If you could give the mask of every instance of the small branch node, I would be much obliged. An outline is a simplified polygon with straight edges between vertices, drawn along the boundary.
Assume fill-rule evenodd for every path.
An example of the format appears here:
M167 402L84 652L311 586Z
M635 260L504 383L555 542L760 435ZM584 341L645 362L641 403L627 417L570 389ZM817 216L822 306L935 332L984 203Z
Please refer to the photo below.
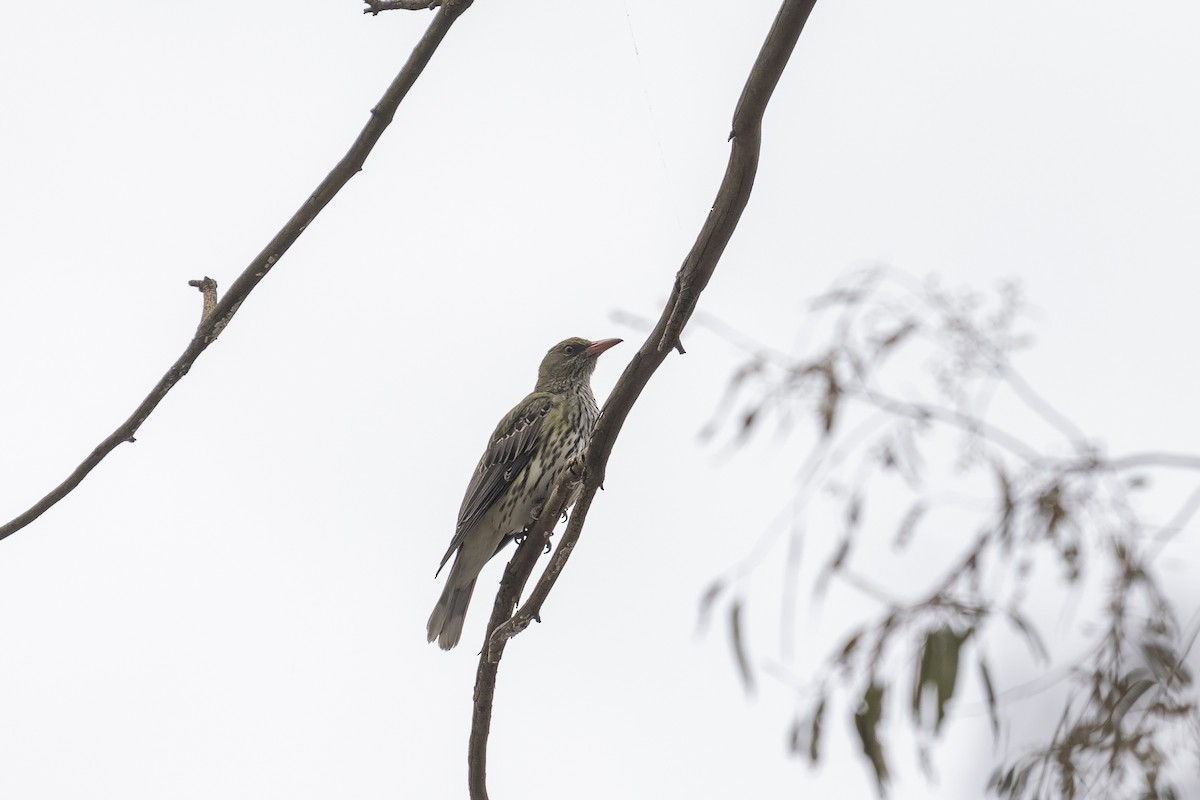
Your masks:
M207 321L218 304L217 287L217 282L206 275L203 279L188 281L188 285L197 288L203 295L202 315L199 327L202 327Z

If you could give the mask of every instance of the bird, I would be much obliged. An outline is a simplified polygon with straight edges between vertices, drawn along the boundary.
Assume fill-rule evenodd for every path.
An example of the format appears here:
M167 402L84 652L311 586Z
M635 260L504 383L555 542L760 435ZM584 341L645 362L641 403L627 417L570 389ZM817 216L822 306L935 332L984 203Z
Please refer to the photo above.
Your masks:
M459 510L455 532L436 573L435 578L454 555L444 589L427 623L428 642L437 641L442 650L450 650L460 641L465 615L480 571L488 561L536 520L561 473L587 446L600 413L589 383L599 355L622 341L619 337L593 341L573 336L551 347L541 361L535 389L500 419L474 472ZM567 504L571 506L578 495L578 488Z

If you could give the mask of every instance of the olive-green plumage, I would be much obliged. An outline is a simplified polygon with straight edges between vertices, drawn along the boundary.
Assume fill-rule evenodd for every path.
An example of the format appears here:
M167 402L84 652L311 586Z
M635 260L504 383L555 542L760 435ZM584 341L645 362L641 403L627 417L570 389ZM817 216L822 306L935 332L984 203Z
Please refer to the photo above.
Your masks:
M468 605L480 570L509 540L522 533L539 515L558 477L576 455L586 448L599 413L589 382L598 356L621 339L589 340L572 337L553 346L542 360L535 389L499 422L469 484L459 513L455 534L437 572L455 555L444 590L428 621L428 640L448 651L459 642Z

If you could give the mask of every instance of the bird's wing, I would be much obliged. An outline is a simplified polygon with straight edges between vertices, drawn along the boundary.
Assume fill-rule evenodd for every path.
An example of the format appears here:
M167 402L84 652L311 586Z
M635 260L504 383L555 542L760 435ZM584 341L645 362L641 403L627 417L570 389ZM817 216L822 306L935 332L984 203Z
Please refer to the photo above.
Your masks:
M544 421L553 404L553 397L550 393L537 392L530 395L510 411L493 432L489 445L478 465L468 486L459 514L455 535L439 567L439 572L464 541L469 530L479 522L508 486L527 465L533 456L539 441Z

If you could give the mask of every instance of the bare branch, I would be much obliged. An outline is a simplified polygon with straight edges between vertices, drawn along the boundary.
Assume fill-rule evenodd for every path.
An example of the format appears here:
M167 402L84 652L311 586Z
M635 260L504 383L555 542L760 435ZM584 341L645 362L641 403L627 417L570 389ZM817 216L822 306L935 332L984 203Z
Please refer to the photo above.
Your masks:
M442 0L365 0L367 7L362 13L376 15L383 11L394 10L429 10L437 8L442 5Z
M282 228L231 285L224 297L204 318L191 342L127 420L99 444L65 480L30 508L0 528L0 540L29 524L71 492L119 444L133 441L137 431L166 395L188 372L195 361L230 321L245 299L337 193L362 167L367 157L391 121L400 103L420 75L453 23L474 0L452 0L441 7L401 69L371 112L371 117L344 156Z
M673 347L679 347L679 337L733 232L748 201L758 163L762 114L815 1L785 0L748 79L733 120L732 149L729 163L713 207L697 240L676 277L674 291L658 323L624 371L607 402L589 447L582 495L576 505L558 550L566 550L560 559L553 559L518 616L534 617L541 612L539 599L544 599L562 569L583 526L591 501L603 482L605 466L628 413L648 381Z
M762 116L816 0L784 0L750 73L733 118L731 155L715 202L696 241L677 274L672 294L655 328L629 362L607 402L588 449L582 491L559 546L527 602L510 625L503 628L540 551L539 538L531 534L513 558L505 572L488 627L488 638L481 653L475 693L475 709L469 755L470 797L474 800L486 800L486 741L490 724L496 670L507 639L539 616L541 605L563 568L579 536L596 493L604 481L606 464L625 420L646 384L673 347L683 353L680 336L747 206L760 156ZM553 498L566 491L562 481L554 490ZM555 521L544 517L537 527Z

